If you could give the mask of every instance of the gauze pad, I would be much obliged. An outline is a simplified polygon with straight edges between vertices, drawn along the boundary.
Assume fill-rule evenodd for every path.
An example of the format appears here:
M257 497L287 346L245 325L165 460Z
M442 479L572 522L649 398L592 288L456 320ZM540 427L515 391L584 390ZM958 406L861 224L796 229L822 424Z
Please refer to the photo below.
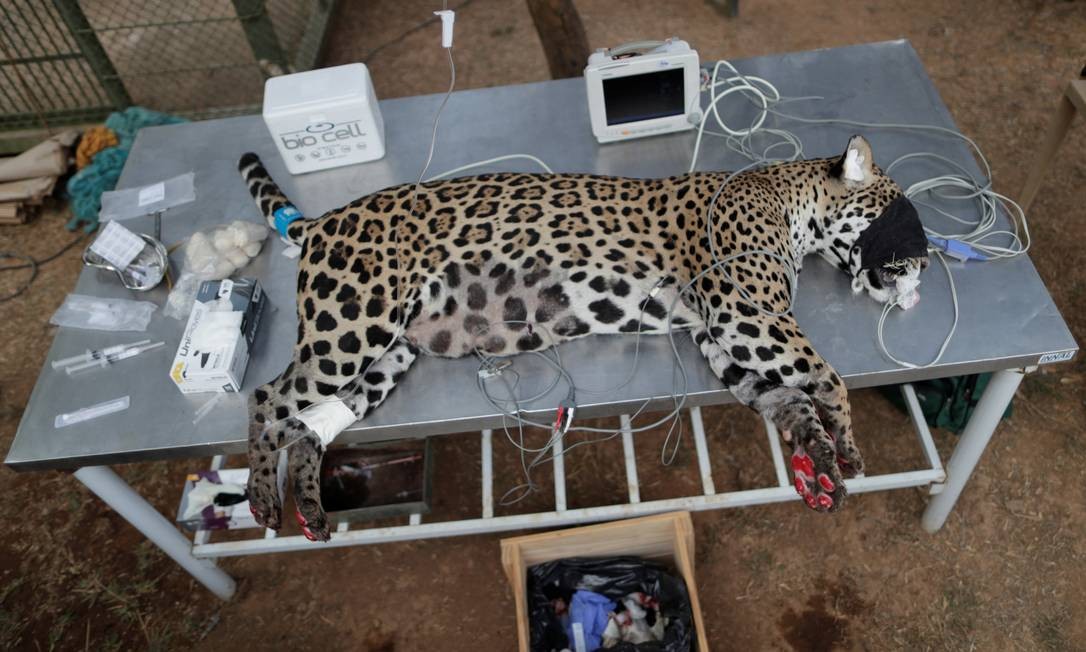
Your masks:
M356 414L340 399L336 398L310 406L298 413L296 417L318 436L322 444L325 448L345 429L357 421Z

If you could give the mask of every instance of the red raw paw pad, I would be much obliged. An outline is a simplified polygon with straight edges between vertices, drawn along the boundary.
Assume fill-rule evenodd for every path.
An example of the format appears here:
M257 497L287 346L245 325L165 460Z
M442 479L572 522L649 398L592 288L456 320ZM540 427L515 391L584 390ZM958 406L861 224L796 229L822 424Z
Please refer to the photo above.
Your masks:
M794 488L808 506L817 511L829 511L835 506L834 498L830 495L837 490L837 483L825 472L820 472L816 470L813 460L802 447L797 447L791 458L791 463L794 475Z
M814 467L813 462L809 456L801 452L793 453L792 460L792 467L794 472L799 473L801 472L809 478L814 478Z
M307 528L307 521L298 510L295 513L296 519L298 523L301 527L303 535L310 541L318 541L317 537Z

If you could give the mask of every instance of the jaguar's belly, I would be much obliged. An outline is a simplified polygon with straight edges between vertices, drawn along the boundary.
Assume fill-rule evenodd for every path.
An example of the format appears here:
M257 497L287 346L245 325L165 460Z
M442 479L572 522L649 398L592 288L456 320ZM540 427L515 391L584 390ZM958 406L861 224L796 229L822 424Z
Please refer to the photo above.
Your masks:
M675 303L673 319L676 326L690 325L695 319L693 312L681 302L674 303L676 288L663 275L638 279L600 270L535 269L528 272L512 269L501 262L483 267L461 266L457 273L430 282L421 292L421 309L406 330L405 338L431 355L458 357L472 353L476 349L491 355L505 355L542 349L561 342L591 334L651 332L665 333L669 308Z

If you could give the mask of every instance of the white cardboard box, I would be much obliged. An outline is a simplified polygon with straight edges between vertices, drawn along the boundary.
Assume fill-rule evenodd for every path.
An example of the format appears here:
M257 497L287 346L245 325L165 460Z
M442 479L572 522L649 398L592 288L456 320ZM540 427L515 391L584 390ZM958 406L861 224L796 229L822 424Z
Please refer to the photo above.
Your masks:
M199 480L204 479L216 484L227 483L246 486L250 469L223 469L211 471L199 471L188 474L183 490L182 499L178 509L177 523L189 531L252 528L259 527L252 514L247 500L231 505L210 505L203 508L198 514L187 519L183 516L187 510L190 492ZM284 488L285 474L278 474L278 491L282 502Z
M265 84L263 117L288 171L297 174L380 159L385 155L383 122L371 78L365 65L357 63L268 78Z
M219 392L236 392L240 390L252 345L261 319L265 303L265 295L256 279L241 279L203 282L200 287L170 370L170 376L182 393Z

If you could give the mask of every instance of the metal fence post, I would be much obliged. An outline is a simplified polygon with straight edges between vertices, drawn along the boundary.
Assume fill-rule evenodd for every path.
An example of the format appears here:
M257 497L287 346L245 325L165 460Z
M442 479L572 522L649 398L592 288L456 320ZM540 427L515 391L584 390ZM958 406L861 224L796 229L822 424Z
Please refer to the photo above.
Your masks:
M133 103L121 79L87 19L77 0L53 0L54 7L64 21L90 67L93 71L116 109L124 109Z
M265 77L271 76L268 64L273 64L278 67L281 73L290 73L290 65L275 33L274 26L266 9L265 0L232 0L239 20L243 28L251 49Z

